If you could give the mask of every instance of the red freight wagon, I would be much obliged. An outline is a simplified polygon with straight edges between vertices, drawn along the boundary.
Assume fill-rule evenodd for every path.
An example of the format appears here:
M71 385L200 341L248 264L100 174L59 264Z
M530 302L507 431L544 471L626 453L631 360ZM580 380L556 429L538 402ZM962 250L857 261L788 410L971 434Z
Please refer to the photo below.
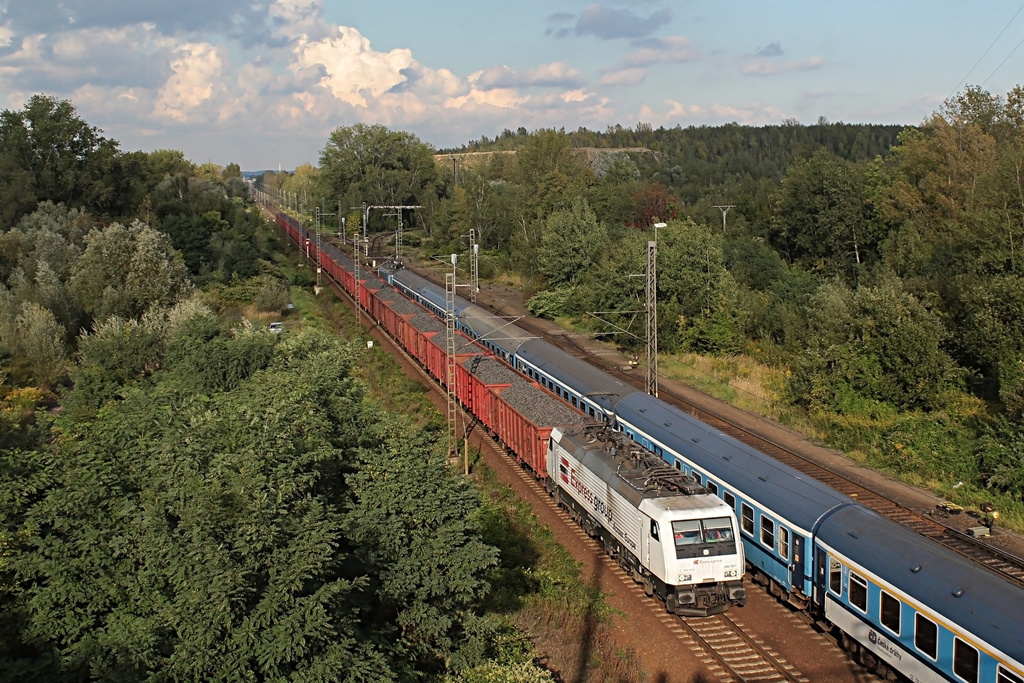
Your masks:
M447 365L446 332L426 333L424 346L425 356L424 364L429 372L443 383L447 383ZM466 337L456 331L456 365L469 357L483 354L483 350L473 343Z
M521 413L499 398L509 387L491 387L490 392L494 398L491 403L494 432L499 438L518 458L529 466L540 479L546 477L546 454L549 436L554 425L535 425Z
M459 393L463 401L475 416L491 431L495 429L493 404L496 395L491 393L490 388L505 388L515 382L529 382L523 375L516 378L510 376L507 381L491 381L477 374L478 368L474 367L474 363L487 362L499 363L494 357L479 356L468 361L460 364L459 384Z
M492 395L492 419L495 425L494 432L518 458L529 466L538 478L546 478L546 463L547 441L553 428L587 424L587 418L583 413L559 400L533 383L514 384L504 388L489 388Z

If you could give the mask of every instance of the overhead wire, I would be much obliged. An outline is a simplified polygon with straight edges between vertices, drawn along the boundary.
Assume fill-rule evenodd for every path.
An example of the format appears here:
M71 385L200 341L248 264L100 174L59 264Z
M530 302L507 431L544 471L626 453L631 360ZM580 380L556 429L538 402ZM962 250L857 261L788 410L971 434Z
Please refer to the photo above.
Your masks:
M981 82L982 87L1005 63L1021 46L1024 42L1024 37L1021 40L1007 56L985 80Z
M947 100L953 95L962 84L966 81L981 62L987 55L1014 21L1024 8L1024 2L1021 6L1011 18L985 51L968 72L954 87L947 96ZM986 80L990 79L994 74L1024 42L1024 38L992 73Z

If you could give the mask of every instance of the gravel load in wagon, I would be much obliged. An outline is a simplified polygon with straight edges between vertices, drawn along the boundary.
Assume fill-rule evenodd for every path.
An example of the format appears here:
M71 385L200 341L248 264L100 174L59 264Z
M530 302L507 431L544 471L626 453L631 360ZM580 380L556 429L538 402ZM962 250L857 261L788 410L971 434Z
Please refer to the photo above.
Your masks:
M529 383L527 378L499 361L484 357L470 358L463 362L463 366L486 385Z
M415 329L423 333L436 332L444 333L447 330L445 324L436 318L423 312L411 318L409 322Z
M391 302L404 298L394 290L388 287L380 290L377 295L377 298L383 301Z
M374 277L370 277L362 276L367 278L365 280L362 284L362 287L369 290L379 290L384 286L382 281Z
M460 355L471 354L475 355L483 353L484 351L479 345L472 341L461 335L457 335L455 342L455 354Z
M587 423L586 418L581 414L559 400L528 383L515 384L503 390L500 395L501 400L516 410L534 424L540 426L556 426L583 425Z
M399 295L398 297L391 305L392 310L399 315L420 314L424 313L423 308L411 301Z

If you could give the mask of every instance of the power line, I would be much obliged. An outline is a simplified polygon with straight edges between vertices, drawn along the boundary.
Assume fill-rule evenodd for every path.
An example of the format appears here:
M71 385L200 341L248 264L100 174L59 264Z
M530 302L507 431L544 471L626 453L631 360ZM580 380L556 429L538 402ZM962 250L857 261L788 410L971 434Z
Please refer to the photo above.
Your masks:
M1005 63L1016 51L1024 42L1024 37L1022 39L1000 64L996 68L981 84L983 86Z
M948 95L946 99L949 99L966 80L999 40L1005 32L1021 12L1024 8L1024 3L1021 6L998 35L992 42L983 54L972 67L966 75L957 84ZM1019 43L1010 54L996 69L996 72L1008 58L1019 48L1021 43ZM995 71L988 77L989 78L994 75Z

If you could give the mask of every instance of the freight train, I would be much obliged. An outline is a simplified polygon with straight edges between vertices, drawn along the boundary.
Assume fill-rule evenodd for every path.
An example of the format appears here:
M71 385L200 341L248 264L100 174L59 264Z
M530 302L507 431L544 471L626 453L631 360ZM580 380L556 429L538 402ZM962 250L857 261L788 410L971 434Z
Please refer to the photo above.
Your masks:
M745 444L723 434L657 398L649 396L460 297L455 297L455 324L460 333L480 344L528 379L545 399L552 393L582 416L603 424L662 459L668 466L690 477L720 499L737 519L748 571L778 597L809 613L818 623L833 631L841 644L862 663L883 677L921 682L1024 683L1024 588L1003 576L970 561ZM398 266L380 269L382 280L368 276L358 303L400 340L410 321L369 295L369 290L390 286L445 320L447 295L440 287ZM510 435L505 443L555 491L560 487L547 470L560 450L549 440L559 420L549 420L544 427L524 426L522 434ZM351 262L330 244L323 250L324 269L349 292L355 291ZM460 374L458 394L473 412L476 401L494 401L497 391L481 397L466 374ZM306 230L286 216L275 214L278 225L298 244L305 244ZM423 361L422 351L405 346L428 367L445 361L437 357Z
M473 416L537 477L591 536L602 541L608 553L651 595L657 595L671 612L688 616L708 616L745 603L743 546L739 540L738 522L730 508L689 475L666 465L661 459L597 419L555 397L552 392L517 371L488 348L458 332L451 350L453 365L450 369L446 324L422 306L399 293L374 273L364 270L356 277L355 264L331 244L322 244L320 257L303 227L278 214L277 221L322 269L360 302L361 306L436 379L445 385L451 375L455 395ZM553 450L558 450L559 476L548 476Z

